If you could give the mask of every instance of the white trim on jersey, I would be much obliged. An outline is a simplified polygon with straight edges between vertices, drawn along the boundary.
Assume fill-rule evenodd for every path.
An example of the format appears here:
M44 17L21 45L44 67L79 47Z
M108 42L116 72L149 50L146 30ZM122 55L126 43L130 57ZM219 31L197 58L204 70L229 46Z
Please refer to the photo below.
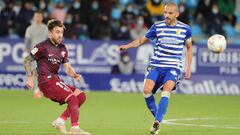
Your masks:
M157 34L158 37L163 36L169 36L176 37L185 38L186 36L187 35L183 35L179 34L179 35L167 33L161 32Z
M175 45L165 44L161 44L161 46L171 47L174 48L178 48L179 50L179 48L183 49L183 45L178 46L180 45Z
M180 70L182 70L182 67L177 66L173 65L163 65L162 63L158 64L154 64L152 63L149 65L157 67L167 67L176 68Z
M178 31L186 33L186 30L177 28L168 29L166 28L156 28L156 31Z
M181 62L181 60L180 59L176 59L166 58L159 58L155 56L153 56L152 59L164 61L175 62Z
M160 46L156 47L159 49L157 50L163 51L170 53L178 54L182 54L183 51L182 50L178 51L169 49L163 48ZM157 53L159 51L155 52Z

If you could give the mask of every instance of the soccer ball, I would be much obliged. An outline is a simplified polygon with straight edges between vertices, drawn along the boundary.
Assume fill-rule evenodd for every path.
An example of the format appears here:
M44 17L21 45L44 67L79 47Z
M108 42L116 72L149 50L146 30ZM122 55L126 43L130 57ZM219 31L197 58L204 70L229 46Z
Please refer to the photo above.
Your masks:
M214 34L216 35L213 35L208 38L207 45L209 50L215 53L219 53L223 52L226 48L227 42L226 44L226 40L224 36L219 34Z

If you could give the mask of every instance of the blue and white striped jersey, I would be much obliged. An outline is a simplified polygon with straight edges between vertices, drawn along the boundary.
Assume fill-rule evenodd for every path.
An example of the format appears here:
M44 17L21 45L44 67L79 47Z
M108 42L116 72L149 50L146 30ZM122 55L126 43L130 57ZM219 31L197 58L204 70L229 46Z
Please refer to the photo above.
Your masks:
M150 61L150 65L156 67L165 67L176 68L180 70L182 70L183 65L182 62L182 56L183 50L185 43L185 41L189 39L191 40L191 36L192 36L190 27L188 25L178 21L176 25L174 26L167 26L165 22L163 20L152 25L145 36L147 38L153 41L154 43L154 54L151 59Z

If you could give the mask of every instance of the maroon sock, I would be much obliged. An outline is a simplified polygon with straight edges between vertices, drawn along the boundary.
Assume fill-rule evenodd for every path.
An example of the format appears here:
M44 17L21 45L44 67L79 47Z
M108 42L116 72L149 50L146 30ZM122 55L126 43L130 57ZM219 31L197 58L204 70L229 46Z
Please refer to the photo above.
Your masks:
M72 126L78 126L79 112L78 100L77 97L72 95L68 100L67 102L68 104L68 109L70 113L71 122Z
M79 108L85 101L86 99L86 94L83 92L81 93L77 96ZM70 115L70 113L69 108L65 108L67 109L61 114L60 118L65 119L63 120L67 120L67 119Z

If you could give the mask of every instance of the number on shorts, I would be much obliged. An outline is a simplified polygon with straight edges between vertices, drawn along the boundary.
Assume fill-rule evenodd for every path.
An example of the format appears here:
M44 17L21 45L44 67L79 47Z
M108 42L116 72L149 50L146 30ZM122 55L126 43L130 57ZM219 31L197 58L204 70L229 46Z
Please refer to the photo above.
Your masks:
M64 83L60 81L55 83L57 84L56 85L67 91L69 91L69 87Z

